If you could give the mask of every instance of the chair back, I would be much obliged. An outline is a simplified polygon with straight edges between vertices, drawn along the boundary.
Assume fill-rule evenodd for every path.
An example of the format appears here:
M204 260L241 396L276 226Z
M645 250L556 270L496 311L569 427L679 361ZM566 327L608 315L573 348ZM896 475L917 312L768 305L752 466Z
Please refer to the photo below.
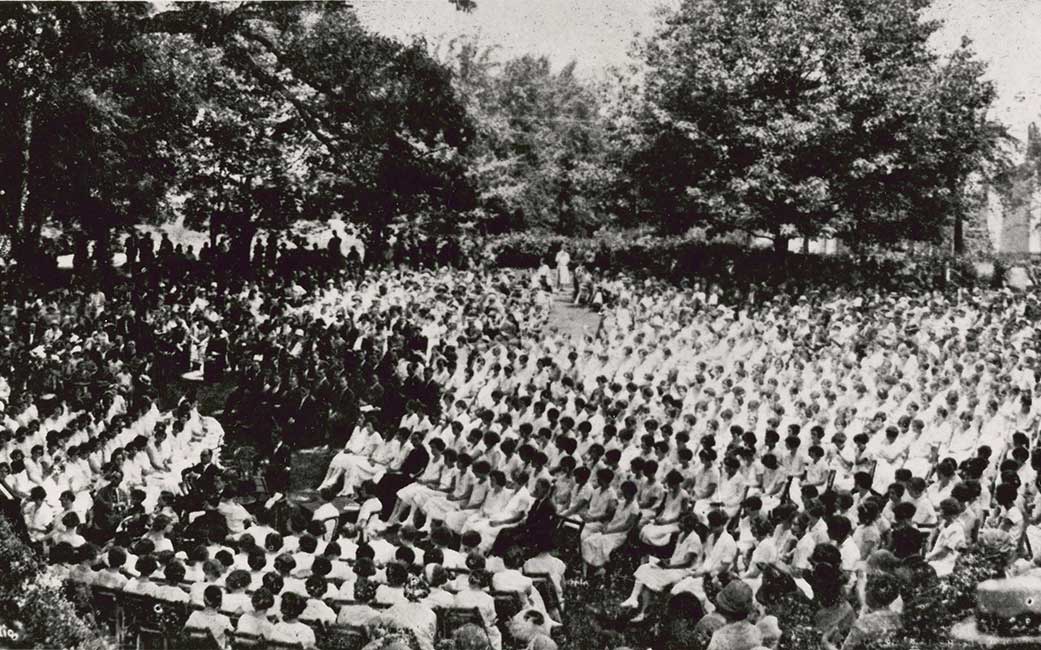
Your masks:
M235 632L228 632L228 638L229 644L232 650L260 650L264 645L264 641L259 635Z
M557 592L549 573L526 572L523 574L532 579L534 587L539 593L548 612L559 611L560 604Z
M346 625L333 624L323 629L317 640L318 646L324 650L360 650L368 641L368 636L365 628Z
M93 586L91 592L91 606L95 620L105 625L110 633L117 641L121 643L124 630L124 617L122 603L120 599L120 593L108 588Z
M493 590L491 593L495 601L495 607L497 616L499 621L508 621L523 609L523 604L521 596L518 592Z
M484 621L479 611L476 607L470 608L461 608L451 607L440 609L438 617L439 637L443 639L451 638L452 634L458 629L468 624L473 624L484 629Z
M324 519L319 522L322 526L324 531L323 537L323 541L329 542L334 539L339 531L341 518L340 515L335 515Z
M209 629L188 627L184 629L183 636L185 643L183 647L195 650L220 650L220 647Z

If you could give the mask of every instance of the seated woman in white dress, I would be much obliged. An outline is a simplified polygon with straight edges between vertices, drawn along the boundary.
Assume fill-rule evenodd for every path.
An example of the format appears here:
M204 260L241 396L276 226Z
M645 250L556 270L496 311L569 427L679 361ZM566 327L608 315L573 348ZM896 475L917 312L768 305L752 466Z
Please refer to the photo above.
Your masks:
M449 515L466 510L477 510L482 505L490 487L488 476L490 469L486 461L481 460L474 463L469 473L465 477L469 480L460 480L455 493L447 497L431 499L423 506L427 519L424 530L430 530L433 522L438 521L444 522ZM460 459L469 457L461 454Z
M442 475L450 465L445 457L446 445L441 438L432 438L428 444L430 459L425 469L416 481L398 490L396 503L388 521L392 523L403 523L407 521L411 513L411 509L416 505L416 497L421 494L427 494L439 488ZM455 461L455 455L453 451L451 462Z
M771 518L759 517L752 520L750 526L752 536L754 540L754 544L750 558L740 578L752 588L754 594L762 583L762 568L779 560L780 556L776 539L772 534L775 529Z
M962 511L961 503L955 499L949 497L940 502L941 529L930 551L924 559L935 569L938 576L942 577L948 575L953 571L955 563L967 541L965 527L959 516Z
M363 420L357 426L351 434L343 449L332 458L325 476L318 489L329 488L335 485L351 466L355 462L367 459L373 454L377 445L382 444L382 438L371 428L371 424Z
M733 537L726 529L727 515L722 510L712 510L707 517L709 530L704 542L703 558L699 566L686 577L674 585L669 592L673 594L685 592L693 593L704 600L703 580L707 577L717 575L730 569L734 564L737 552L737 544Z
M688 512L681 516L678 523L680 537L673 553L669 560L663 563L656 558L640 566L635 573L635 583L630 597L619 606L623 608L639 608L633 623L644 620L652 593L661 592L689 575L699 560L702 550L702 541L697 529L697 516Z
M381 441L369 444L373 450L370 456L365 458L357 457L352 457L347 460L343 481L343 486L340 492L340 496L353 496L356 487L365 481L379 482L397 457L401 448L401 442L391 429L384 433Z
M612 552L623 545L632 529L638 525L640 518L640 512L639 505L636 500L637 490L636 484L631 481L625 481L620 488L621 499L613 516L601 530L585 537L581 541L581 551L583 559L588 566L600 569L607 563Z
M681 513L687 510L690 504L689 494L682 488L683 476L677 471L671 470L665 480L667 492L656 516L640 530L640 540L647 544L660 547L667 544L674 533L680 530L679 520Z
M465 508L447 514L445 518L445 526L460 535L471 520L488 520L504 509L512 495L512 490L507 488L507 479L503 472L495 470L490 472L488 480L488 488L482 501L476 508Z
M617 505L617 499L614 491L611 486L614 480L614 472L607 468L600 468L596 474L596 483L590 495L588 503L578 515L584 523L580 536L582 539L598 532L613 518Z

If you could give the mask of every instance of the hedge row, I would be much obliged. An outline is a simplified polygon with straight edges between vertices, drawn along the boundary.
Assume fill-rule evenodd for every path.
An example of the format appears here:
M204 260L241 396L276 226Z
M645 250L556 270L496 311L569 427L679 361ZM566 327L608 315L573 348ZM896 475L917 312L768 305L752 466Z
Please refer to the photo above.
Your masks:
M824 255L788 253L782 257L769 248L752 248L735 243L708 242L692 237L659 237L642 231L628 232L609 233L587 238L570 238L553 234L519 233L493 238L485 243L484 258L498 266L512 268L535 268L544 261L553 266L553 258L562 247L566 247L574 265L579 263L602 272L627 272L679 280L698 277L735 284L866 287L903 289L974 285L979 281L972 265L947 256L873 255L869 257L846 254Z

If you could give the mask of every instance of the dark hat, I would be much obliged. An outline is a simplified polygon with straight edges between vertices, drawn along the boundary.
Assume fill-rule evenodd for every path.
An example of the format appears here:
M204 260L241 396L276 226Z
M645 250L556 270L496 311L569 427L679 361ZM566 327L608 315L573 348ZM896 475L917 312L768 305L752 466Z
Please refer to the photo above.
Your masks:
M716 600L716 608L723 614L738 617L748 616L753 610L753 592L750 586L740 580L732 580L718 594Z

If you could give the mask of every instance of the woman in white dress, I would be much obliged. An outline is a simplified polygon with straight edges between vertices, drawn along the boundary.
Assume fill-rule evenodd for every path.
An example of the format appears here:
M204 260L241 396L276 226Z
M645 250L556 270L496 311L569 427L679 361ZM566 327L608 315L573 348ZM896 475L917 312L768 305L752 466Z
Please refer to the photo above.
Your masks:
M641 513L636 499L637 487L633 481L625 481L621 487L621 493L622 499L618 506L614 515L602 530L585 537L581 542L581 553L586 565L601 569L608 562L611 552L623 545L630 532L639 522Z
M557 284L559 290L565 290L570 288L572 283L571 276L571 272L569 268L570 256L564 247L555 255L555 260L557 267Z
M681 513L685 511L690 503L689 493L682 489L683 477L678 471L672 470L666 477L667 492L661 507L656 517L640 531L640 538L644 543L654 546L661 547L666 545L674 533L680 530L679 522Z
M635 582L632 593L628 599L619 605L623 608L639 608L633 622L640 622L645 618L648 605L651 599L651 593L656 593L668 588L688 576L698 561L702 552L702 541L696 529L697 517L692 513L686 513L680 518L678 526L681 536L670 559L664 564L655 558L639 567L634 574Z
M962 509L960 502L950 497L943 500L940 504L940 511L942 523L940 532L925 560L935 569L937 576L942 577L948 575L953 571L955 563L960 554L962 548L966 543L965 527L959 519Z

